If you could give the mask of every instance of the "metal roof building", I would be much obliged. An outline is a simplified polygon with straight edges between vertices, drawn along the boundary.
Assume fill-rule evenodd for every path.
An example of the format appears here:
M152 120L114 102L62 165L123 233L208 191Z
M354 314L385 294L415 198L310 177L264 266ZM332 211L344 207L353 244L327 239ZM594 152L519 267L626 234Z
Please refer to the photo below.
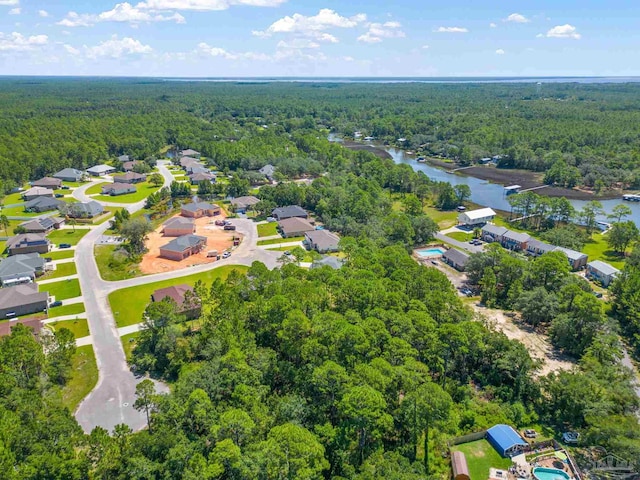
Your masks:
M520 453L520 452L529 445L511 426L503 424L499 424L487 430L487 439L500 455L504 457L511 457Z

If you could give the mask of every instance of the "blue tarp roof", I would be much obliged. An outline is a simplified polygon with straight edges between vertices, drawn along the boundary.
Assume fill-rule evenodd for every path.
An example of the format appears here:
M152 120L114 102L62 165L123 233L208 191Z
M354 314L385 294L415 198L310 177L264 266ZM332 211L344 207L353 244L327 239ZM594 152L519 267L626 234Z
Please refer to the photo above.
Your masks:
M511 426L503 424L499 424L487 430L487 437L490 442L502 456L507 456L505 452L511 448L518 445L525 447L527 444L522 438Z

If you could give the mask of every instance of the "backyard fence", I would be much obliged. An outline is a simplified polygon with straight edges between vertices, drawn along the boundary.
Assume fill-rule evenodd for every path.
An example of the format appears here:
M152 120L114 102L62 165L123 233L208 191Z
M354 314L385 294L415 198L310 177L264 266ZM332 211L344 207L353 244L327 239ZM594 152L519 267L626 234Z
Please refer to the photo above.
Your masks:
M476 441L482 439L486 437L486 430L484 430L479 432L473 433L458 437L451 438L448 442L448 446L452 446L461 444Z

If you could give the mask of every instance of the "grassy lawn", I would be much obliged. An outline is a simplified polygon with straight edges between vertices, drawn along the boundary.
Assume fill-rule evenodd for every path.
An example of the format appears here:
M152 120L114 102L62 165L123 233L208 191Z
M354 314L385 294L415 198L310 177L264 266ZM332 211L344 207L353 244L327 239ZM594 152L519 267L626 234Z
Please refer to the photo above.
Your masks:
M17 192L5 196L2 202L2 205L9 205L19 203L23 203L24 201L22 197L23 192ZM26 185L24 186L25 190L30 188L30 185Z
M439 225L440 229L444 229L449 228L457 224L458 211L441 211L434 207L427 206L423 210L425 214L426 214Z
M64 306L50 308L48 313L48 317L51 318L68 315L80 314L85 312L85 305L82 303L76 303L68 305L62 305Z
M207 284L218 278L225 279L232 270L236 270L243 273L248 269L244 266L232 265L230 266L224 266L205 272L191 275L175 279L157 282L119 290L112 292L109 296L109 301L116 320L117 326L121 327L134 324L141 322L143 313L147 305L150 301L150 297L153 292L158 289L180 284L194 285L196 281L200 280Z
M277 222L268 222L270 223L261 224L257 225L258 236L261 237L276 235L278 234L277 227L278 226Z
M276 248L270 248L266 250L273 251L291 251L292 247L274 247ZM301 261L302 262L311 262L313 261L313 257L311 253L309 252L308 251ZM294 258L293 255L292 258Z
M74 262L69 262L67 263L63 263L56 265L56 269L52 271L46 273L41 279L50 279L63 277L72 275L77 274L76 266Z
M624 257L620 256L610 249L606 241L606 237L600 233L592 234L592 242L586 243L583 249L583 253L587 254L589 258L589 261L600 260L610 264L616 268L621 269L624 267Z
M451 451L459 451L464 452L469 469L470 478L473 480L483 480L489 477L489 472L491 467L501 469L508 469L511 465L511 460L502 458L486 439L482 439L477 441L458 445L452 447Z
M71 229L66 229L55 230L51 232L48 236L52 243L57 244L63 243L67 243L71 245L76 245L80 240L83 236L90 232L90 229L78 227L76 227L75 230Z
M49 252L45 255L40 255L42 256L50 258L53 260L58 260L70 258L73 258L75 252L72 250L59 250L57 251Z
M39 285L39 291L48 291L50 296L55 296L55 300L62 300L77 297L81 295L81 291L78 279L70 279L43 285Z
M89 182L79 182L63 181L62 184L69 187L76 188L85 184Z
M282 238L267 240L259 240L256 245L269 245L285 243L296 242L304 240L305 236L299 236L301 237L296 237Z
M92 198L96 199L94 200L117 203L135 203L147 198L151 194L159 190L160 187L153 186L148 182L144 182L135 185L138 190L134 193L114 196L106 195L98 195ZM98 186L92 186L87 193L91 195L91 190ZM100 185L98 191L93 193L100 193L101 189Z
M100 275L104 280L111 281L116 281L140 276L141 274L138 268L138 264L133 263L125 264L115 267L108 264L113 253L119 247L115 245L100 245L94 247L94 254Z
M102 187L112 182L108 182L104 181L106 182L101 182L93 185L86 190L86 195L101 194Z
M67 196L57 199L60 200L66 203L78 203L78 200L71 196Z
M24 206L15 206L17 207L6 208L2 208L1 213L9 217L13 216L26 217L34 217L42 214L41 213L31 212L24 212Z
M47 325L55 330L57 329L66 328L73 332L76 339L84 337L89 336L89 330L88 323L86 319L79 319L75 320L68 320L51 323Z
M469 241L469 240L473 239L473 233L459 232L450 232L452 233L447 233L446 236L458 241L465 242Z
M62 399L64 404L73 412L82 400L94 387L98 380L98 371L92 345L86 345L88 346L78 347L72 361L72 376L65 386L62 390Z
M128 334L121 337L121 340L126 359L128 363L131 360L132 352L136 345L136 340L140 333L141 332L133 332L135 333Z

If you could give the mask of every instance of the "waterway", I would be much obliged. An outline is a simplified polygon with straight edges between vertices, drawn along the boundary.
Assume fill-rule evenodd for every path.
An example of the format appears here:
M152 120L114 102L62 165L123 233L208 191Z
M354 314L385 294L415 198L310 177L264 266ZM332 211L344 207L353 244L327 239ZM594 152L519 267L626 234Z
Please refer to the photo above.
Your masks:
M396 163L402 163L410 165L414 170L424 172L431 180L447 182L453 185L464 184L468 185L472 191L471 201L479 205L506 211L511 210L503 185L493 183L473 177L464 175L463 171L451 174L444 170L427 163L417 163L415 156L409 155L403 150L373 143L368 143L389 153ZM640 228L640 202L626 202L621 199L601 200L605 214L610 213L615 205L623 203L631 208L633 214L628 218L635 222ZM582 209L587 202L582 200L569 200L576 210ZM335 134L329 134L329 141L342 141ZM608 221L606 215L597 220ZM537 194L544 194L544 189L541 189Z

